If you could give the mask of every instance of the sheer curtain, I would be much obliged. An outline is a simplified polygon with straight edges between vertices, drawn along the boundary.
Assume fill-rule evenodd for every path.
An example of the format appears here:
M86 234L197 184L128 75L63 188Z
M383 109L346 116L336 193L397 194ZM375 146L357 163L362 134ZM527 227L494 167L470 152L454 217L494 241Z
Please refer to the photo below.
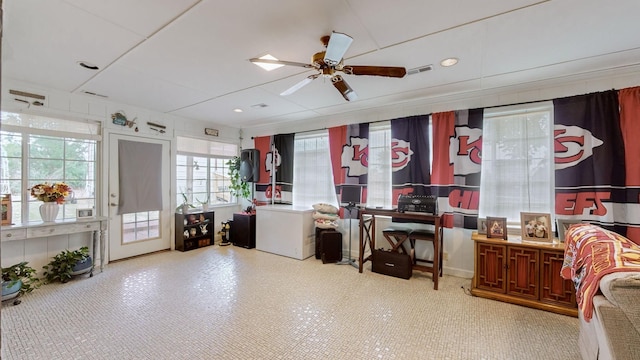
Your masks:
M506 217L509 224L520 225L520 212L554 213L554 163L552 106L549 102L535 105L530 105L526 108L520 107L501 108L493 111L486 109L483 127L481 184L479 217L495 216Z
M328 203L338 207L338 205L332 173L329 152L329 143L328 132L326 131L295 135L294 149L295 147L294 164L293 195L293 205L297 207L310 207L314 204L319 202Z
M379 122L381 123L371 124L369 136L369 166L367 192L367 207L375 207L392 208L392 190L391 151L391 135L390 122Z

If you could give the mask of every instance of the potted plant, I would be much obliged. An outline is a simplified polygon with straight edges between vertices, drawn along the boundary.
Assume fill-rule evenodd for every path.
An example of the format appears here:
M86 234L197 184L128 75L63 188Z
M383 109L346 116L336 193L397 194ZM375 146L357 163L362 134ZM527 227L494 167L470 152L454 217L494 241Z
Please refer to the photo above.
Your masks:
M71 279L75 275L79 275L87 272L93 269L93 262L89 252L88 247L81 247L80 249L72 251L64 250L55 256L51 262L43 267L45 271L43 274L45 283L50 283L58 281L65 283Z
M248 200L251 198L251 189L249 184L241 179L240 172L240 165L241 161L240 157L235 157L228 160L226 164L229 168L228 174L230 177L231 187L230 185L231 195L242 198Z
M204 200L201 200L197 198L196 197L196 201L202 206L203 211L207 211L208 210L209 200L209 196L206 196L208 197Z
M176 208L176 211L180 210L182 212L181 213L185 214L188 213L190 207L191 208L195 208L195 206L189 202L187 195L183 192L181 193L183 200L183 201L181 205Z
M23 294L28 293L39 287L40 281L36 276L36 270L29 266L28 267L28 262L24 261L2 269L2 300L8 300Z

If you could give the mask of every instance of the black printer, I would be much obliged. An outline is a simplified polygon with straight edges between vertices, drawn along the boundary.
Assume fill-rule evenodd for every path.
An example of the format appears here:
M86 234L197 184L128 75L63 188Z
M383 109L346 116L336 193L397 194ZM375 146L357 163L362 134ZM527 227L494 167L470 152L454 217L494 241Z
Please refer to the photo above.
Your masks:
M401 194L398 198L398 212L404 213L405 212L415 212L430 213L434 215L438 215L437 202L437 197L434 195L405 195Z

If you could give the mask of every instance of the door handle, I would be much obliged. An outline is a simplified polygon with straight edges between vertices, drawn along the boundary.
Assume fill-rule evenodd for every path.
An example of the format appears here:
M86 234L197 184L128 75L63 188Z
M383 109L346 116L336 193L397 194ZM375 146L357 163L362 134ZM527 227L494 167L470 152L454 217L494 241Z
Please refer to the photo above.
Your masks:
M119 205L115 203L110 203L110 206L114 207Z

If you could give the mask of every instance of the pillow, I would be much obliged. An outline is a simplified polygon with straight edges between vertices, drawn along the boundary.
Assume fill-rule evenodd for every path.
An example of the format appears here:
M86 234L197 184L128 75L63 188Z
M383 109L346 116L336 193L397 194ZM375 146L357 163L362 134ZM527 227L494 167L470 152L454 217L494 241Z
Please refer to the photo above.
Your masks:
M326 213L318 211L315 211L312 216L314 220L315 219L319 219L334 220L340 219L339 218L338 214Z
M317 203L313 205L312 204L313 209L320 212L332 214L336 214L340 211L336 207L330 204L322 203Z
M316 220L315 221L315 226L322 229L337 229L339 224L335 221L333 221L325 219L318 219Z

